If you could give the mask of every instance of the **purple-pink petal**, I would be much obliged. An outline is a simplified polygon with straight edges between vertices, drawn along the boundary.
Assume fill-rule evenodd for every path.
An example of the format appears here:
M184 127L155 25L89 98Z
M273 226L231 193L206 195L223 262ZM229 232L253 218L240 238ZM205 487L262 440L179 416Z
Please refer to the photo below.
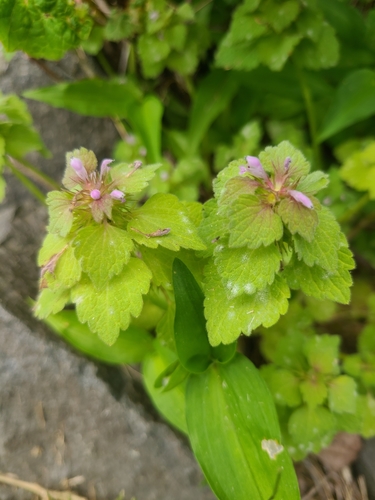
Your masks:
M260 161L257 157L251 156L247 156L246 159L248 164L248 168L247 171L252 175L257 178L260 178L266 180L268 179L268 176L263 167Z
M310 209L314 208L313 207L313 203L312 202L306 195L299 191L295 190L290 190L289 193L292 198L298 202L302 204L306 207Z
M101 164L100 171L100 178L102 178L110 169L108 165L114 161L115 160L109 159L104 159Z
M74 169L78 176L81 180L86 181L87 179L87 172L81 160L77 158L73 157L70 162L71 167Z
M117 189L114 189L110 194L111 197L117 200L124 201L125 199L125 193Z
M90 193L91 198L95 200L97 200L101 198L101 194L100 190L96 189L93 189Z

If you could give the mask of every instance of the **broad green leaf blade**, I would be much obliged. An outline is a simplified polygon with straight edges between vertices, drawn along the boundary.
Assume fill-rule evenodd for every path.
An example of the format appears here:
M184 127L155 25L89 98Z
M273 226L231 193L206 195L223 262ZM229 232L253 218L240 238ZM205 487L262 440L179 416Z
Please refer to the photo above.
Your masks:
M183 262L176 258L173 264L173 284L176 304L176 308L174 326L175 342L178 356L182 366L193 373L200 373L207 369L211 362L210 355L210 345L208 341L203 307L204 295L192 274Z
M323 404L327 397L327 387L323 379L314 373L300 384L300 390L302 395L303 401L307 404L309 408L315 408L318 406Z
M356 413L357 393L357 385L354 379L347 375L341 375L330 381L328 392L329 406L332 412L339 413Z
M185 413L185 387L186 383L179 385L172 390L163 393L163 388L155 388L155 382L159 375L172 363L177 359L176 355L168 349L160 346L159 342L155 342L156 351L145 357L142 366L142 370L146 389L153 403L157 409L168 422L185 434L187 434L187 429Z
M128 225L128 230L134 240L148 247L155 248L159 245L174 251L178 251L180 247L197 250L204 250L205 246L197 234L197 229L188 217L185 209L183 205L174 195L168 194L156 194L149 199L142 207L132 212L132 218ZM168 230L167 234L159 235L162 230Z
M131 105L140 99L141 93L137 87L129 81L122 83L112 80L91 79L87 80L82 80L72 83L63 83L52 86L27 91L23 95L28 98L49 104L55 107L67 109L82 115L98 117L106 117L129 118Z
M18 159L22 159L27 153L34 151L38 151L45 156L50 156L49 152L44 145L38 132L33 127L29 125L9 123L0 123L0 136L2 136L5 141L5 152Z
M42 246L39 251L38 256L37 262L38 266L43 266L48 263L51 258L57 254L61 253L69 243L67 239L62 237L57 234L53 233L48 233L43 241Z
M62 288L58 290L54 291L47 288L42 290L38 297L33 309L35 316L40 319L46 319L50 314L55 314L62 310L66 304L70 299L70 290Z
M236 248L246 246L253 249L259 248L262 245L267 246L279 240L283 234L283 224L279 215L275 213L271 206L261 201L257 196L251 195L241 195L231 206L229 213L229 229L230 233L229 242L229 247Z
M56 233L63 237L68 235L71 229L73 222L73 213L71 209L72 199L73 195L71 193L59 191L50 191L47 196L47 204L49 208L49 224L48 228L51 233Z
M21 0L1 0L0 5L0 40L8 52L22 50L32 57L53 60L61 59L66 51L79 46L81 41L88 37L93 23L92 19L88 14L88 6L64 0L56 0L52 2L45 0L29 0L25 2Z
M206 257L211 256L214 250L219 243L220 240L228 234L228 221L226 217L222 216L218 213L218 207L216 199L212 198L203 205L203 218L198 229L198 233L208 249L201 252L202 257Z
M259 154L259 158L264 168L268 172L272 172L276 171L284 173L285 172L284 165L285 160L288 156L291 159L288 172L290 177L296 181L310 172L310 165L302 153L297 149L288 141L282 141L280 144L274 147L269 146Z
M344 304L348 304L350 300L350 288L352 284L352 279L349 270L354 269L354 262L350 251L345 247L338 250L338 264L337 268L334 272L328 271L318 266L309 267L304 262L300 262L293 258L291 263L286 267L283 274L289 286L293 289L301 289L306 295L321 299L327 299Z
M164 111L161 101L155 96L150 95L143 98L142 103L134 103L131 107L129 116L127 117L132 126L137 134L140 136L147 151L147 157L149 161L157 163L162 160L161 141L161 127L163 111Z
M327 207L322 207L318 214L319 223L317 225L314 237L312 241L307 240L297 234L293 238L296 251L299 259L303 260L308 266L317 265L330 272L334 272L337 268L338 264L338 250L340 246L340 227L331 211Z
M229 291L231 298L245 293L250 295L261 289L265 288L267 285L271 285L275 278L275 274L280 270L281 255L276 245L263 246L256 249L241 248L233 249L223 246L219 244L215 253L215 263L223 283Z
M210 263L206 271L205 294L205 316L207 320L207 328L210 344L217 347L220 343L229 344L235 341L242 333L250 335L253 330L261 325L268 327L277 322L281 314L285 314L288 308L289 289L284 280L278 276L271 285L251 295L245 294L229 299L226 290L214 265Z
M283 223L287 226L289 230L293 235L298 234L304 239L310 242L314 239L315 231L318 224L318 215L315 208L308 208L290 197L291 198L284 198L280 203L277 210L279 215L282 219Z
M269 500L271 497L276 500L294 500L300 499L297 481L291 460L281 444L281 436L273 401L266 385L258 371L248 359L238 353L232 361L224 365L214 364L203 374L190 376L186 391L186 416L190 441L195 455L212 489L220 500Z
M202 81L193 98L193 104L189 121L188 131L189 153L193 156L200 144L205 134L213 121L227 108L235 93L240 82L239 78L233 73L220 70L213 70L206 79Z
M321 130L319 136L319 140L323 141L349 126L375 114L375 72L368 69L361 69L353 72L344 79L338 88L335 95L331 106L327 113Z
M109 224L105 223L88 226L79 231L73 241L75 256L80 261L83 271L87 273L95 286L102 289L112 277L120 273L124 266L129 260L134 246L133 242L127 232Z
M278 405L286 405L292 407L298 406L302 403L301 394L299 388L299 380L294 373L288 370L280 368L276 368L275 365L263 365L260 372L265 380L274 398Z
M315 408L310 408L306 406L302 406L293 412L288 423L288 429L295 443L301 452L305 454L312 452L318 452L330 443L336 431L335 419L331 412L326 408L319 406Z
M120 274L116 276L102 289L98 290L88 278L84 279L71 290L72 301L76 303L77 316L80 322L87 323L91 331L95 332L107 345L112 345L118 337L120 329L126 330L130 322L130 315L137 317L141 312L143 304L142 295L148 293L151 277L151 273L145 264L139 259L131 258Z
M359 191L368 191L371 200L375 198L375 143L371 142L362 150L355 152L346 159L340 171L340 177L351 187Z
M60 288L71 288L81 279L81 268L80 264L76 258L72 247L68 245L61 253L51 258L52 264L52 269L48 270L48 263L43 269L43 276L41 279L42 284L44 284L44 279L51 290L57 290Z
M297 190L302 192L307 195L314 194L327 186L329 182L329 175L324 173L320 171L316 171L309 174L301 179L297 186Z
M51 327L53 331L62 337L75 348L91 357L107 363L114 364L138 363L142 361L147 353L153 350L153 338L148 332L140 328L130 325L127 330L121 330L118 338L112 346L108 346L101 341L96 334L90 331L88 326L79 322L75 311L71 310L66 310L50 316L44 320L47 325Z
M339 362L339 353L340 337L336 335L331 335L326 334L322 335L316 335L307 339L303 349L310 366L313 367L316 372L326 374L337 374L339 370L338 366Z
M113 181L115 181L117 188L124 192L126 195L131 194L139 193L148 186L149 182L155 175L156 170L161 166L160 164L148 165L135 169L134 165L121 163L111 168L111 177Z

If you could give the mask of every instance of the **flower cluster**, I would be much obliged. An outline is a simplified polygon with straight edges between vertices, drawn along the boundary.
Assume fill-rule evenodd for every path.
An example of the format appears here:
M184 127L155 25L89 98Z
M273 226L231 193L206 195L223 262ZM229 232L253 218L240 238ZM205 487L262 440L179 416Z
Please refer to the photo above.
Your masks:
M239 169L240 175L249 174L258 180L252 182L255 188L260 187L269 192L272 196L267 198L276 201L289 196L309 209L313 209L313 204L309 197L294 188L299 183L292 179L290 173L291 157L286 157L282 168L275 169L275 172L273 178L269 177L258 158L253 156L246 156L247 166L240 166Z
M65 179L64 185L75 192L73 202L75 206L88 206L91 210L92 216L96 222L101 222L105 214L110 220L114 201L118 201L122 203L125 201L125 193L121 190L117 188L118 178L112 181L109 164L114 160L108 159L104 159L101 164L99 171L92 167L91 162L86 162L74 155L67 164L72 168L70 168ZM137 162L134 166L134 171L141 166L141 162Z

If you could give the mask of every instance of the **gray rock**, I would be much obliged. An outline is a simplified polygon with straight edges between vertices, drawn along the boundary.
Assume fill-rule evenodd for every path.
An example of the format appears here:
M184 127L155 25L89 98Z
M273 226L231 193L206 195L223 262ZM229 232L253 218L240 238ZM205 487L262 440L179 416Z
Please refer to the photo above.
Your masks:
M119 368L110 368L96 364L74 353L32 317L27 300L36 296L39 271L36 265L36 257L45 231L46 209L35 200L18 181L8 175L7 198L3 210L11 210L14 215L12 226L6 225L6 234L0 247L0 471L13 473L23 480L37 482L46 487L60 489L70 477L82 476L84 481L77 490L90 498L113 499L124 488L127 500L134 496L139 500L214 499L207 487L200 486L202 475L184 438L173 431L158 417L142 387ZM82 117L64 110L57 110L40 103L30 102L30 109L38 129L52 154L51 160L32 155L32 162L58 181L61 177L65 166L65 152L81 146L94 150L99 159L109 157L117 136L111 121ZM5 94L54 83L23 54L16 54L10 64L0 69L0 88ZM80 72L75 55L68 55L55 69L66 79ZM30 494L0 485L0 500L31 498Z
M67 479L83 475L84 481L80 488L81 493L96 492L96 498L115 498L123 488L129 500L133 495L140 500L213 499L207 487L200 486L202 477L187 445L176 436L168 426L148 415L140 404L135 402L122 390L118 400L112 395L106 383L98 377L98 369L95 364L74 354L51 339L42 339L35 335L13 316L0 307L0 424L0 470L13 473L25 480L38 482L47 487L56 489L65 484ZM18 490L17 495L8 487L0 486L0 500L28 497ZM131 392L132 380L123 373L123 383Z
M366 483L368 491L369 500L375 500L375 437L366 441L362 449L356 464L356 472L361 475L364 475L366 479Z

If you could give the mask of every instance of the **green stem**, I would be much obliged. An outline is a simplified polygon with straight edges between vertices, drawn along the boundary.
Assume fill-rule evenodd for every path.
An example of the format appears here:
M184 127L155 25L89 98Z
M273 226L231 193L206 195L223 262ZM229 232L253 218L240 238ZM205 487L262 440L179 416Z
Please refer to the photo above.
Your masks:
M362 208L367 204L370 198L368 193L366 193L349 209L342 215L338 218L338 222L341 224L349 222L353 217L359 213Z
M38 183L43 186L48 190L60 189L60 185L46 174L42 172L37 168L25 160L14 159L14 158L9 156L8 160L12 163L13 167L30 179Z
M99 63L100 64L107 75L107 76L112 77L117 76L115 72L107 60L103 52L101 50L96 56L97 59Z
M6 163L14 175L35 197L39 201L43 204L45 205L46 204L45 199L45 195L36 187L32 181L31 181L14 166L11 161L7 161Z
M296 72L302 92L305 104L311 140L313 152L314 166L314 170L320 169L322 164L321 159L320 145L319 144L317 130L317 123L314 105L313 102L311 92L303 70L296 62L295 64Z

